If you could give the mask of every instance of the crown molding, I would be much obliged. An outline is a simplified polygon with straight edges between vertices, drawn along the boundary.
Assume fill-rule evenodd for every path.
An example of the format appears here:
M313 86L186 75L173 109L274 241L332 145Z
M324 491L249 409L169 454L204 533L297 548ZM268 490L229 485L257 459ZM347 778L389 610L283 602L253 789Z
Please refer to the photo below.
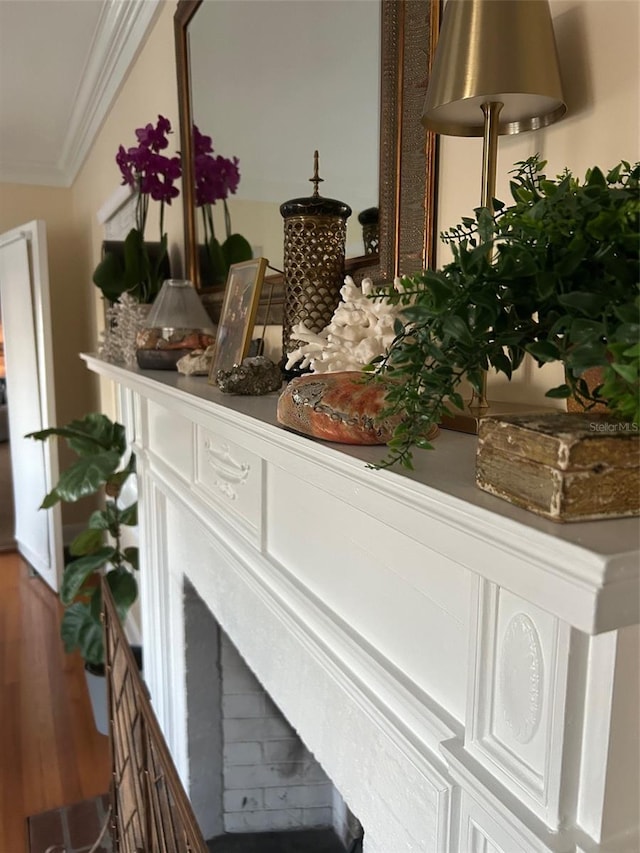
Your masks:
M10 169L6 166L0 170L0 182L66 187L73 183L110 108L129 69L135 60L162 7L164 0L106 0L93 40L87 52L87 60L74 101L74 106L61 154L57 162L17 162Z

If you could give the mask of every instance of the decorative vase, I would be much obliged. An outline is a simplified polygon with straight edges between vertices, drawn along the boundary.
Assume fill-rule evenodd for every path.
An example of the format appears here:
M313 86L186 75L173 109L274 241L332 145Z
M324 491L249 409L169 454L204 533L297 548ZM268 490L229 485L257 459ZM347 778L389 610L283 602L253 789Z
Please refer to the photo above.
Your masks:
M168 254L160 242L146 241L145 239L144 244L146 253L152 268L155 268L159 262L158 273L158 278L163 280L171 277L171 262ZM119 261L123 269L126 265L125 258L125 241L121 240L105 240L102 244L102 256L109 254L114 255ZM162 251L164 254L160 260Z
M329 322L340 300L340 290L343 285L346 236L346 221L353 211L348 205L338 200L320 197L317 184L322 180L318 174L318 151L314 155L314 191L312 196L292 199L282 204L279 210L284 220L284 253L285 299L283 326L283 349L285 360L290 352L297 349L303 342L291 339L292 328L302 322L312 332L321 332Z
M107 361L114 363L123 363L129 366L136 364L137 334L144 327L152 305L138 302L125 293L106 310L105 327L102 340L99 346L99 355Z
M214 273L208 246L200 243L197 250L198 266L200 278L200 287L223 292L224 292L227 276Z
M379 211L378 207L371 207L362 211L358 216L358 221L362 226L364 249L365 255L376 255L379 251Z

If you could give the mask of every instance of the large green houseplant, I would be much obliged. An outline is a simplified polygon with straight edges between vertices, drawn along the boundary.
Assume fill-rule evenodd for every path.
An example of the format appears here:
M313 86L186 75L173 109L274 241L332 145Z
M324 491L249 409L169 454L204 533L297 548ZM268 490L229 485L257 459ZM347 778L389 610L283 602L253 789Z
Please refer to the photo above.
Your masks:
M495 211L483 208L441 236L452 248L453 260L438 271L426 271L403 279L400 291L390 288L386 296L403 306L402 320L396 322L396 337L387 354L368 368L387 384L387 413L404 415L390 443L390 453L384 465L396 462L411 468L413 447L431 447L423 436L451 408L464 406L458 388L465 377L478 392L481 388L482 372L492 368L510 378L527 353L540 365L557 360L565 365L566 382L546 394L556 398L577 397L586 407L605 400L614 415L640 424L640 271L639 267L640 165L622 162L606 174L596 167L589 170L581 182L568 171L551 180L544 173L545 162L536 157L517 164L511 183L512 206L495 201ZM586 369L602 368L603 383L593 390L583 379Z
M115 600L119 616L123 622L137 595L137 583L133 573L138 567L138 547L123 545L123 528L137 525L137 500L123 506L122 494L126 482L135 471L135 456L131 453L127 456L127 444L124 427L102 414L90 413L80 420L75 420L63 427L47 429L29 434L31 438L44 441L54 436L63 438L78 457L61 475L57 484L44 498L40 508L48 508L60 501L68 503L104 491L104 507L93 512L88 519L87 526L71 543L69 551L74 559L65 564L60 591L60 598L65 608L61 626L61 634L67 653L77 648L88 666L94 671L104 663L100 580L103 573Z

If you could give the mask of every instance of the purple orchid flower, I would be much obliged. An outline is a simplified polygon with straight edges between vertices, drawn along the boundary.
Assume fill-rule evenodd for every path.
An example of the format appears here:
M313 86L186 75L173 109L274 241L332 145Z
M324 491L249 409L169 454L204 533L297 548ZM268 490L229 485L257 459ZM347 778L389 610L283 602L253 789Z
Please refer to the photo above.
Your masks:
M233 234L229 209L227 202L229 195L237 193L240 179L239 161L237 157L227 158L214 153L212 138L200 132L199 128L194 124L192 129L195 179L195 206L201 209L203 228L202 234L209 258L210 274L212 283L221 283L225 281L230 265L252 257L251 246L245 238L238 234ZM226 239L222 244L216 239L214 225L213 207L219 200L223 204Z
M180 178L182 173L180 156L169 157L162 153L169 147L169 136L172 132L171 123L166 117L159 115L155 127L151 122L134 131L138 142L137 146L129 148L119 145L115 160L122 176L122 183L133 187L137 195L136 206L136 228L131 230L138 232L136 243L140 245L143 258L142 269L151 269L144 238L150 200L160 202L160 243L164 245L166 254L166 236L164 232L164 207L180 194L175 182ZM139 283L139 289L144 301L150 301L160 288L161 281L152 280Z
M116 162L121 172L124 183L138 188L139 193L143 195L151 194L151 188L155 189L154 200L170 203L178 194L172 183L182 175L179 157L169 158L158 153L168 147L168 135L172 132L169 120L159 114L156 126L149 124L135 131L139 143L137 147L125 148L120 145L116 158ZM165 191L159 191L158 186L165 187Z

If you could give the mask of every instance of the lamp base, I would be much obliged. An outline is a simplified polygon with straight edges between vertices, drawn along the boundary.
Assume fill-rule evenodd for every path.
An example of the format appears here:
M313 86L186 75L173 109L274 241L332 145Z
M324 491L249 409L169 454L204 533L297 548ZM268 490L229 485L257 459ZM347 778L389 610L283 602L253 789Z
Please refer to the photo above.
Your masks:
M519 415L533 413L557 413L558 409L552 407L513 402L499 402L489 401L487 406L482 407L467 405L461 410L452 407L451 413L443 416L440 425L443 429L477 435L480 420L488 416L509 415Z

